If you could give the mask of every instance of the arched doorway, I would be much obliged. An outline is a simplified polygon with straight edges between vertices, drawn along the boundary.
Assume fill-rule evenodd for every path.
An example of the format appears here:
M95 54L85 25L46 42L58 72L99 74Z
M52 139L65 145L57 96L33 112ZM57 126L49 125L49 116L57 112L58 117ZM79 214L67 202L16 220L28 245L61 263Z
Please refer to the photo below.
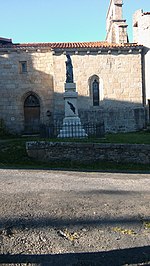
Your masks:
M24 127L25 133L31 134L38 133L39 133L40 123L40 103L38 97L33 94L31 94L25 99L24 104Z

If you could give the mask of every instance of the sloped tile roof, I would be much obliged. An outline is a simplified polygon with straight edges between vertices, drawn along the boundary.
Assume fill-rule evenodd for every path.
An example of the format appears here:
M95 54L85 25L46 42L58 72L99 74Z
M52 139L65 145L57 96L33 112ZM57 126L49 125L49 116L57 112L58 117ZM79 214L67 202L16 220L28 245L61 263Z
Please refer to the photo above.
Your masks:
M0 48L49 48L53 50L54 49L68 49L89 48L109 48L134 47L139 46L138 44L134 43L118 44L114 43L102 42L99 41L95 42L68 42L60 43L62 42L54 43L30 43L12 44L4 44L6 45L0 44Z

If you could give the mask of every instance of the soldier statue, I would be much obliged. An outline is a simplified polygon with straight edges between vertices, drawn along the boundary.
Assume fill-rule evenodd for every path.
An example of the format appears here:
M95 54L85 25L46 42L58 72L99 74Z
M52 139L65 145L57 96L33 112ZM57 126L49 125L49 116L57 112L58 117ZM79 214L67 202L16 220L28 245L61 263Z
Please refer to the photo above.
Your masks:
M71 59L69 54L67 54L66 57L67 57L67 61L65 62L66 64L66 83L73 83L73 68Z

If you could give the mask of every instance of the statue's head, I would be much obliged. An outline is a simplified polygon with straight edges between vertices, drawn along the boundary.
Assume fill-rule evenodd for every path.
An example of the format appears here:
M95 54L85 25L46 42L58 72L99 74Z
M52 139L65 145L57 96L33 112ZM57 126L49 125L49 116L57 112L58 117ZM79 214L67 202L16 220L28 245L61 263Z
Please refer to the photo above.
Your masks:
M70 55L68 54L66 54L66 56L69 60L70 59Z

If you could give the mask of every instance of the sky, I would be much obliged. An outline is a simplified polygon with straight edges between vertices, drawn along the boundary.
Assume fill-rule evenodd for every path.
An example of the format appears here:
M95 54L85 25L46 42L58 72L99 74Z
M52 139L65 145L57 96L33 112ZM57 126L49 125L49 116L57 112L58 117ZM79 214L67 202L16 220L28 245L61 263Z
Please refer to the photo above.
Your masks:
M110 0L4 0L0 0L1 13L0 18L0 37L12 38L13 43L21 43L44 42L73 42L104 41L106 34L106 15ZM144 12L150 11L150 0L124 0L123 11L123 18L127 20L128 27L129 41L132 42L132 16L135 11L142 8Z

